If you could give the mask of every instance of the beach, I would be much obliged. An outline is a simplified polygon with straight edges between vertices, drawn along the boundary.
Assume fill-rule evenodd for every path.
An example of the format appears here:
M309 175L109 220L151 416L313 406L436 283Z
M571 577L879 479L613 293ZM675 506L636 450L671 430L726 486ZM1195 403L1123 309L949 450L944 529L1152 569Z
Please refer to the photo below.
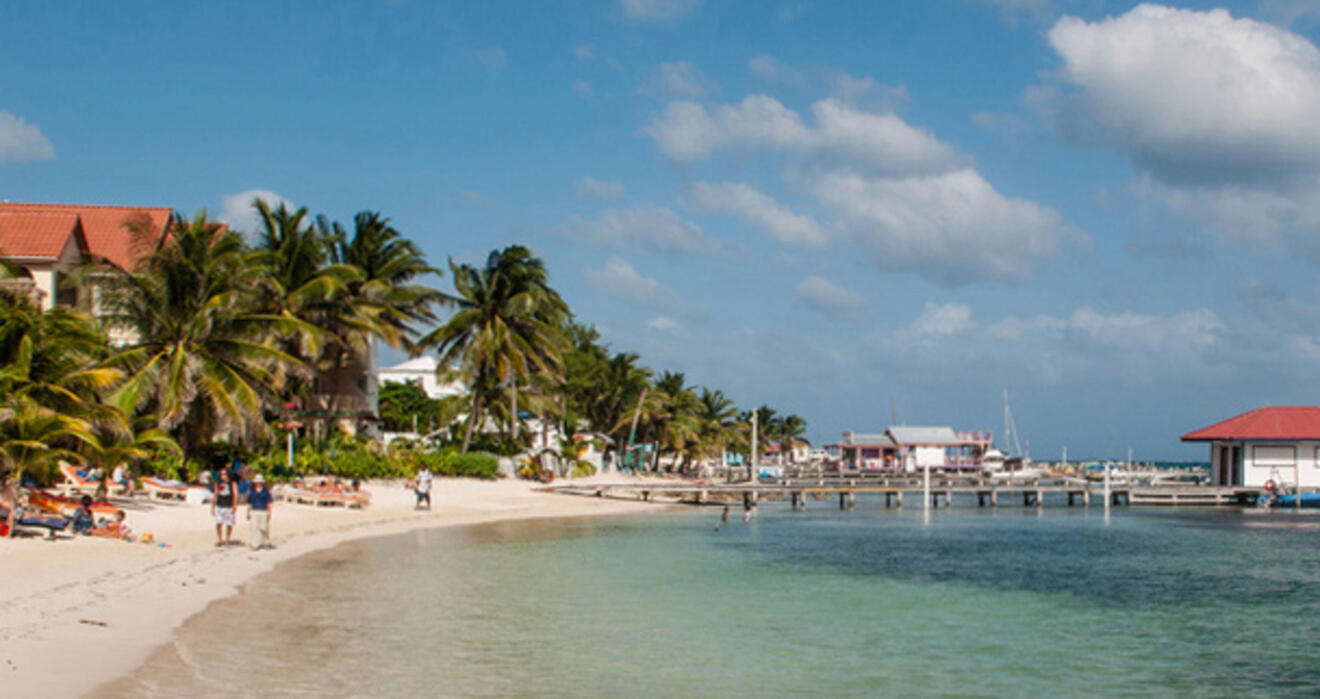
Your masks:
M78 696L134 670L184 622L212 602L236 594L247 581L285 561L355 539L401 533L421 529L534 518L627 514L661 510L653 505L627 501L561 496L537 492L538 483L520 480L437 480L432 493L433 509L415 512L413 492L400 483L371 483L366 487L373 495L371 506L358 510L277 503L272 516L273 550L251 551L244 507L239 510L233 545L217 549L209 506L135 498L116 498L139 542L145 532L167 546L63 535L54 541L38 536L0 539L0 682L11 696Z

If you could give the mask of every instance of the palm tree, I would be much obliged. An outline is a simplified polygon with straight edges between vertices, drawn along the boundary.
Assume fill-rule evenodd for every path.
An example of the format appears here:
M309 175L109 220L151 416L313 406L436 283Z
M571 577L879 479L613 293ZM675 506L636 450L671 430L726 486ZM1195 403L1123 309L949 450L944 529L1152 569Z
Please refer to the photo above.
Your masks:
M793 454L794 448L803 442L807 427L807 421L797 414L790 414L781 418L778 422L778 438L781 444L780 455L786 454L790 464L794 463Z
M425 256L413 242L404 238L379 212L363 211L355 215L353 236L348 236L337 223L328 226L324 218L319 219L318 226L331 242L331 258L334 263L351 266L360 271L361 278L350 283L350 299L370 304L376 312L376 324L372 332L392 347L410 349L410 343L417 338L416 323L430 324L436 320L434 307L453 301L449 296L415 281L427 275L443 275L442 271L426 263Z
M738 438L737 408L733 401L725 396L722 391L702 388L699 398L700 402L698 417L700 424L700 437L697 454L698 458L718 458L722 461L727 446Z
M179 445L164 431L155 426L159 424L154 415L144 415L136 418L127 425L127 429L98 429L95 441L88 441L84 450L85 460L99 467L108 476L115 467L124 463L140 461L155 452L162 451L175 454L179 453Z
M498 386L515 386L536 374L558 376L566 342L559 328L567 314L567 306L547 282L548 277L542 262L523 247L517 245L491 252L483 269L450 261L457 310L446 322L418 342L419 349L438 348L441 367L458 366L471 383L471 402L462 449L466 453L475 426L483 419L486 401Z
M328 298L315 324L327 331L328 341L318 361L320 392L325 395L338 394L341 386L350 385L373 365L374 342L379 339L394 348L412 351L418 334L416 324L435 322L434 308L449 301L446 294L414 282L420 277L441 272L427 264L424 256L414 243L406 239L378 212L363 211L354 216L354 226L351 236L340 224L318 216L317 229L331 265L323 271L342 281L342 287ZM339 406L328 406L328 410L337 410Z
M285 371L302 363L278 347L275 340L282 334L315 333L315 329L293 318L260 311L257 296L265 269L249 252L239 235L210 220L203 210L190 221L174 214L169 225L167 242L142 260L133 272L103 266L99 271L105 280L103 306L107 323L135 339L111 358L110 365L124 370L126 378L113 395L113 401L129 415L138 410L157 413L162 428L172 433L186 455L191 456L204 440L222 431L233 437L264 436L270 431L263 418L263 400L278 394Z
M4 414L0 422L0 484L11 481L20 482L25 474L36 471L40 479L46 479L58 460L77 460L81 457L71 447L81 444L96 444L91 425L85 420L58 412L26 399L10 399L2 410Z

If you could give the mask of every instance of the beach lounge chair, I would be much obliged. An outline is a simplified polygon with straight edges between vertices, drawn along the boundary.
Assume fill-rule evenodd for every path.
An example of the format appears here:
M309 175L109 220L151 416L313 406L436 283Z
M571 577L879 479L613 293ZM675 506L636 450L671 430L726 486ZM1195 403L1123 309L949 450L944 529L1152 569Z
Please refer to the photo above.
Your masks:
M185 500L189 485L180 481L165 479L153 476L140 478L141 488L149 497L163 499L174 499Z
M79 497L68 497L33 488L28 495L28 501L29 509L33 511L42 511L63 516L69 516L82 505ZM91 509L94 513L105 515L113 515L118 508L112 503L105 501L92 503Z
M15 519L15 526L44 528L48 530L49 535L53 538L56 531L62 531L69 526L70 519L54 515L48 515L26 512L20 508ZM6 508L0 507L0 522L8 519L9 512Z
M81 475L76 467L66 462L60 462L59 469L65 480L59 487L66 496L74 493L87 494L93 494L101 487L102 482L98 480L90 480ZM111 495L120 494L125 490L124 485L111 481L107 481L107 494Z

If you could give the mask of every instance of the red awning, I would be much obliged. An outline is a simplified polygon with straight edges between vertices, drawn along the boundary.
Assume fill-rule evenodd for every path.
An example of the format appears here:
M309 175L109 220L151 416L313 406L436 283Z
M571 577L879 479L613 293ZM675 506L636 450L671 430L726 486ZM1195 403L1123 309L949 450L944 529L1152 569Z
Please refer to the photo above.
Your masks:
M1284 406L1259 408L1223 421L1183 435L1181 441L1250 440L1287 440L1320 439L1320 406Z

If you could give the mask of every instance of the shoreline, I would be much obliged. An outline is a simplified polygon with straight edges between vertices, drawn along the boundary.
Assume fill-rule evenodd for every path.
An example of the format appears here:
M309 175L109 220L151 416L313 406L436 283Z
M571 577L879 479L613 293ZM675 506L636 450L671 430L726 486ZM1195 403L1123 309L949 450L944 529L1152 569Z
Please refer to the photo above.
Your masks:
M89 537L0 539L0 678L15 695L83 696L134 671L185 622L215 601L238 594L245 583L287 561L349 541L421 530L522 519L616 515L666 511L669 507L655 503L562 496L533 491L540 483L513 480L485 481L436 479L432 494L433 510L413 511L413 493L399 484L369 483L373 505L360 511L277 503L272 516L273 550L251 551L246 544L248 532L241 508L231 547L217 548L208 506L117 498L138 538L148 531L170 548Z

